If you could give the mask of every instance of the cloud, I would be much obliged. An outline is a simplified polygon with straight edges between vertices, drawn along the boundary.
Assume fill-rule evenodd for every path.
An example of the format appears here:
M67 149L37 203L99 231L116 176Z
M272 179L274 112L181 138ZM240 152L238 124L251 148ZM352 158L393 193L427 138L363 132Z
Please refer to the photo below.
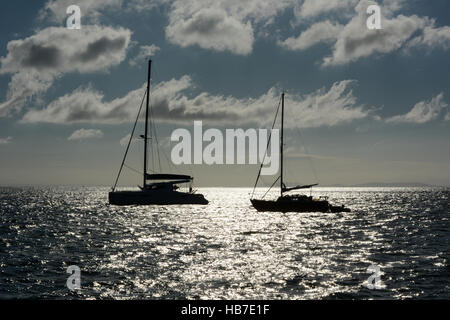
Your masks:
M390 118L385 121L391 123L412 123L421 124L435 120L439 117L441 113L444 109L448 107L448 104L444 102L444 95L445 94L441 93L434 97L429 101L422 101L418 103L413 107L411 111L403 115L395 116Z
M140 89L131 92L123 98L116 99L110 102L104 102L104 94L89 87L82 87L69 94L63 96L52 102L45 108L41 110L29 110L24 116L21 121L23 123L51 123L60 124L83 123L120 123L130 121L133 117L132 113L136 113L144 91Z
M236 0L219 1L211 0L176 0L172 2L169 14L169 24L166 29L166 36L169 41L182 47L197 45L202 48L221 52L225 51L240 55L247 55L252 52L254 40L254 26L262 28L273 23L273 18L286 9L293 6L298 0L280 0L276 1L262 0L248 0L244 1Z
M41 110L31 110L26 113L21 121L23 123L53 123L58 124L91 123L116 124L133 121L136 116L138 108L142 100L146 85L144 83L140 88L131 91L123 97L104 102L104 94L89 87L82 87L69 94L63 96L52 102L45 108ZM151 95L152 104L157 108L167 99L176 100L181 92L193 86L191 78L187 76L175 79L155 85Z
M131 35L131 31L123 28L117 28L94 26L86 26L80 30L69 30L65 28L53 27L44 29L32 36L22 40L18 40L10 41L7 46L7 56L0 59L1 64L0 73L3 74L7 73L14 74L23 71L31 71L49 72L53 74L57 74L69 72L78 72L82 73L103 70L113 65L117 65L124 59Z
M53 82L54 75L41 73L35 70L29 70L29 72L20 72L13 75L10 82L6 101L0 104L0 117L6 117L11 115L12 111L19 111L27 101L29 101L33 95L44 92L50 88Z
M126 144L128 144L131 137L131 134L128 134L119 141L120 145L124 147L128 145Z
M89 129L80 129L72 133L72 135L67 139L70 141L78 140L82 140L96 138L101 138L103 137L103 133L101 130Z
M297 22L307 19L309 21L320 16L335 14L341 17L348 17L361 0L304 0L304 1L296 4L294 8L294 14L297 19ZM378 4L382 7L385 14L389 16L403 7L407 0L383 0L381 4L380 1L371 1L371 4Z
M306 0L294 7L294 14L298 22L314 20L318 21L306 29L297 37L291 37L277 43L290 50L304 50L318 43L325 42L333 44L331 55L327 56L323 59L323 66L333 66L347 64L374 55L381 55L394 52L402 48L409 49L413 47L424 47L432 49L440 47L446 50L450 49L450 27L446 26L437 28L434 20L427 17L398 15L396 13L408 3L404 0L384 0L380 5L382 12L382 30L369 30L366 25L368 17L367 8L377 2L366 0ZM347 21L343 26L335 21Z
M20 110L26 102L36 95L44 92L51 87L55 79L67 73L89 73L101 71L106 71L112 66L118 65L124 60L131 36L131 31L123 28L117 28L94 26L85 26L80 30L69 30L65 28L50 27L42 30L30 37L20 40L10 41L7 46L7 56L0 58L0 74L12 74L8 89L7 100L0 104L0 116L5 116L10 114L12 110Z
M269 125L273 118L275 110L280 98L280 92L275 86L257 98L246 98L238 99L231 96L213 95L206 92L202 92L193 96L189 94L196 87L189 76L184 76L180 78L157 84L151 94L151 103L155 121L174 124L190 124L195 120L206 120L208 124L221 126L226 125ZM103 94L89 87L81 88L54 101L42 110L29 110L22 119L22 123L55 123L59 124L90 123L115 124L133 121L145 90L145 84L140 88L132 91L123 97L105 102ZM347 80L335 83L329 90L323 88L313 93L305 95L288 95L286 101L287 107L293 115L287 119L287 126L316 127L338 125L367 117L372 112L357 104L351 88L355 82Z
M368 117L373 112L369 109L367 109L362 105L358 105L357 100L353 93L352 87L358 82L354 80L346 80L334 83L330 89L323 88L313 93L303 96L295 97L293 101L287 100L288 106L291 102L295 111L295 115L291 118L292 126L309 127L334 126L350 122Z
M147 46L148 45L141 46L138 54L132 59L129 62L130 65L133 66L146 60L150 57L155 55L159 50L160 52L160 47L157 46L152 44L153 45Z
M408 44L408 48L417 47L426 47L433 48L440 47L445 50L450 50L450 27L448 26L437 28L434 25L436 21L432 20L432 25L424 28L423 34L411 40Z
M120 139L119 143L122 147L126 147L128 145L131 135L132 134L127 134L126 136L121 139ZM133 138L131 142L132 143L137 142L142 140L144 139L137 138Z
M332 55L324 59L323 66L338 65L356 61L361 58L370 56L374 54L386 54L394 51L400 48L417 32L423 29L430 21L426 18L421 18L415 15L409 17L402 15L392 18L385 17L382 21L382 30L369 30L366 25L367 19L366 9L373 2L362 0L355 9L357 14L344 28L338 36L337 40L334 46Z
M286 9L294 6L299 0L281 0L277 1L267 0L245 0L247 1L235 0L220 1L214 0L172 0L171 10L169 14L171 19L177 18L189 18L203 9L219 9L227 12L228 16L233 17L237 20L242 21L246 21L251 20L255 23L263 24Z
M0 145L3 145L10 144L13 138L11 137L7 137L5 138L0 138Z
M334 24L329 21L324 21L313 24L310 28L303 32L297 37L292 37L280 42L280 45L290 50L304 50L317 44L323 42L335 41L342 30L343 26L339 24Z
M216 9L202 9L191 17L185 20L177 20L169 25L166 30L168 40L183 47L187 47L193 45L198 45L202 48L218 51L229 51L236 54L243 55L247 55L251 52L254 39L252 26L250 22L244 23L228 15L224 10Z

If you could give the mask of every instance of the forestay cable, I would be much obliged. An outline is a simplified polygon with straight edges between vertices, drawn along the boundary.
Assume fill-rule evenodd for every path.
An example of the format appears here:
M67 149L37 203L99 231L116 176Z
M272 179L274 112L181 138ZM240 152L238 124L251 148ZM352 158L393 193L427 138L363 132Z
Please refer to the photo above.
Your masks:
M136 120L134 124L130 138L123 158L119 171L113 187L112 190L114 192L117 186L118 181L122 171L127 156L134 134L140 115L144 101L145 98L147 94L147 88L143 97L141 104L137 115Z

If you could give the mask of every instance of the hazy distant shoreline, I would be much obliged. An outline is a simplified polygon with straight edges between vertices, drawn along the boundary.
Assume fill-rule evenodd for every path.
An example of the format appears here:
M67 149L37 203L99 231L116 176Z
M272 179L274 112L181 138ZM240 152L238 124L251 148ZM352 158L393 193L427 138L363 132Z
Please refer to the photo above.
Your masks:
M450 186L442 185L433 185L421 183L366 183L364 184L346 185L342 184L328 185L319 185L313 189L324 188L449 188ZM85 187L87 188L92 187L109 188L112 186L104 185L65 185L63 184L59 185L27 184L10 184L8 185L0 185L0 188L18 188L29 187L33 188L46 187ZM246 188L253 189L253 186L198 186L197 188L201 189L208 188ZM138 188L135 186L119 186L119 188ZM256 188L268 188L269 186L260 185Z
M328 187L380 187L430 187L444 187L446 186L433 185L422 183L399 183L401 182L387 183L376 182L372 183L368 183L351 185L331 185Z

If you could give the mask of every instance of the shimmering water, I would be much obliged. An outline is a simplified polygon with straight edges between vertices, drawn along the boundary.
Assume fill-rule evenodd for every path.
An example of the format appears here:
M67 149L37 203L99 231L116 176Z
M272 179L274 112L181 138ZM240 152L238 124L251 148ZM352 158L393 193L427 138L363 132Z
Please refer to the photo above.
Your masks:
M352 213L257 213L249 204L249 189L201 189L210 202L209 206L149 207L116 207L107 205L107 188L48 187L44 188L0 188L0 298L4 298L165 299L333 299L450 298L450 193L449 189L355 188L316 189L317 194L330 196L331 202L344 204L352 208ZM73 294L66 286L68 265L78 265L81 269L81 291ZM366 269L371 265L379 265L383 289L371 290L362 285L370 275Z

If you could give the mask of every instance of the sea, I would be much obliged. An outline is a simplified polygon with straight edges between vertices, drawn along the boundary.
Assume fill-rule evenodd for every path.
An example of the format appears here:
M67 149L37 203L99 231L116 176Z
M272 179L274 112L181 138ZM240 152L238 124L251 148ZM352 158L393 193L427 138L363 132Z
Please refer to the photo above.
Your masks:
M143 206L121 207L108 205L108 187L0 187L0 299L263 299L450 299L450 188L315 188L312 196L328 196L332 204L343 204L351 208L351 213L257 213L249 202L251 188L206 188L198 190L211 202L206 206Z

